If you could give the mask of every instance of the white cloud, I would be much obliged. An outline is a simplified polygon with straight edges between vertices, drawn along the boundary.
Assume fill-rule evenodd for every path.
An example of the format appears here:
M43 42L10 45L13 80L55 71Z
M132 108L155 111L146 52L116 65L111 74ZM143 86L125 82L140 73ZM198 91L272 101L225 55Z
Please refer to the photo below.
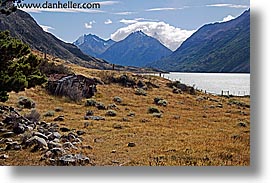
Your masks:
M84 24L85 28L90 29L92 28L94 23L97 23L95 21L91 21L89 22Z
M237 8L246 9L250 7L248 5L244 5L232 4L212 4L210 5L205 5L208 7L222 7Z
M229 15L224 18L223 19L221 22L226 22L231 20L235 18L234 16L230 15Z
M113 23L112 20L108 19L103 23L107 25L109 24L112 24Z
M146 11L169 11L180 10L184 8L154 8L145 10Z
M114 13L112 14L119 15L129 15L136 14L136 12L116 12L118 13Z
M140 18L136 18L134 19L122 19L118 22L126 24L132 24L142 21L156 21L158 20L150 19Z
M102 1L100 2L95 2L98 3L101 5L112 5L120 3L119 1Z
M54 28L50 26L44 25L40 25L41 28L46 32L50 32L50 30L54 30Z
M120 41L124 39L130 34L133 32L140 30L144 32L144 33L157 39L163 44L173 51L177 49L182 43L184 41L194 33L194 30L185 30L178 28L172 26L164 22L154 22L147 21L143 22L137 22L129 25L125 27L119 29L111 35L111 38L116 41Z
M123 19L119 21L120 23L129 24L137 23L139 21L135 20L131 20Z

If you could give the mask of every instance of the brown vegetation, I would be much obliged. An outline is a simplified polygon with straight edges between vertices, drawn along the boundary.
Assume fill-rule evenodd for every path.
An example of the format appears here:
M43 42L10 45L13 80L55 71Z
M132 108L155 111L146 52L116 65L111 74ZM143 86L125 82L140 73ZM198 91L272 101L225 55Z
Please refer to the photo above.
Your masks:
M87 155L96 165L127 166L155 166L214 165L229 165L246 166L250 165L250 97L233 97L229 98L201 93L191 94L184 92L180 94L173 93L173 89L166 85L171 81L155 76L145 76L122 72L93 70L74 65L66 64L75 73L90 77L100 78L105 84L97 86L97 92L93 99L107 106L114 106L111 110L115 111L115 115L107 110L101 110L95 106L85 106L86 99L76 103L66 98L51 96L41 86L18 93L10 93L10 100L4 104L17 108L18 96L24 96L30 98L36 102L36 110L41 114L54 110L54 116L50 117L40 115L41 120L54 123L54 119L60 115L64 116L64 121L56 122L61 126L67 127L74 131L83 130L83 144L76 151ZM7 151L8 159L0 159L0 165L48 165L43 161L39 161L41 157L41 152L32 153L27 149L20 151ZM108 82L110 78L118 78L125 74L135 81L142 81L157 86L145 88L146 95L135 95L137 86L123 86L118 83ZM102 116L106 120L86 120L84 117L88 111L92 111L94 116ZM157 117L148 112L148 107L157 108L162 116ZM166 100L166 105L158 105L154 102L156 97ZM22 109L21 114L29 114L31 109ZM119 97L123 100L113 105L115 97ZM55 111L57 107L63 109ZM0 148L4 148L1 143Z

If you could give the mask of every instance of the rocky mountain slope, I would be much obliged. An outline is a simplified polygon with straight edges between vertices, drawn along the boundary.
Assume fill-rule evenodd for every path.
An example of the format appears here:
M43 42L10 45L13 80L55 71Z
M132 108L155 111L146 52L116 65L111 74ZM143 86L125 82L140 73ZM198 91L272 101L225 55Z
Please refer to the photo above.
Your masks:
M89 34L88 35L84 35L78 38L73 44L77 46L82 52L86 54L94 57L98 57L99 55L103 53L111 46L116 42L110 39L106 41L102 39L95 35Z
M86 67L102 69L111 68L111 65L105 61L91 57L85 54L78 48L74 45L69 43L65 43L50 33L44 31L32 17L27 13L18 9L17 11L7 16L3 14L0 14L0 31L9 30L11 35L20 39L24 42L28 44L32 49L37 50L68 61L74 63L79 64Z
M112 63L127 66L144 66L149 63L164 57L170 56L169 55L173 52L167 48L163 45L157 40L145 34L141 31L137 31L129 35L128 37L121 41L116 43L104 52L100 57Z
M163 69L169 71L192 72L218 72L241 73L250 73L250 10L247 10L240 16L228 22L222 22L204 25L181 45L173 54L166 58L147 65L156 68Z

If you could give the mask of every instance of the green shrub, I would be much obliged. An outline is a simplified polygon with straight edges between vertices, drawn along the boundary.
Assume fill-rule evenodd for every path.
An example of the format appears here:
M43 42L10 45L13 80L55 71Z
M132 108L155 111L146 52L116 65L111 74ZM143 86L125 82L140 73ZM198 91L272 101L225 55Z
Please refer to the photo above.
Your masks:
M46 82L46 78L40 71L38 67L41 63L41 59L31 53L31 50L28 45L24 44L22 41L11 37L8 31L0 31L0 101L4 102L8 100L8 92L12 91L17 92L23 91L27 88L35 87L36 85L40 85Z

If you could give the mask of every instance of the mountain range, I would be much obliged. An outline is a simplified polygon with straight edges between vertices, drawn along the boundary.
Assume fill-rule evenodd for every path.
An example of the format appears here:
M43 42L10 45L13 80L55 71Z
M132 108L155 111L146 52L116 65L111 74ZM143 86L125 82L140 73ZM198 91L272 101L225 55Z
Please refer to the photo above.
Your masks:
M72 44L63 42L50 33L44 31L31 16L27 13L20 10L18 10L13 13L7 16L3 14L0 14L0 31L9 30L11 35L18 38L27 44L33 49L37 50L68 61L72 63L78 64L86 67L102 69L111 68L111 64L103 60L92 57L85 54L76 46Z
M115 69L134 71L141 70L135 66L142 67L149 67L167 71L192 72L223 72L250 73L250 10L245 11L243 14L236 18L227 22L220 22L208 24L203 26L185 41L182 44L174 53L156 39L145 34L141 31L133 32L123 40L118 42L111 40L106 41L95 35L86 35L82 36L73 44L62 41L50 33L44 31L29 14L18 9L17 11L7 16L0 13L0 31L9 30L11 35L20 39L27 44L33 49L58 57L67 61L73 63L86 67L100 69L112 69L114 64L118 64Z
M110 39L106 41L102 39L95 35L89 34L88 35L84 35L78 38L73 44L77 46L82 52L86 54L94 57L98 57L103 53L111 46L116 42L111 39Z
M169 71L186 72L203 72L246 73L250 73L250 10L247 10L240 16L228 22L221 22L209 24L203 26L184 42L182 44L175 52L166 58L154 62L146 65L152 67L162 69Z
M163 45L156 39L147 35L141 31L137 31L132 33L127 37L123 40L114 44L101 55L100 54L100 58L107 60L112 63L118 64L120 65L135 66L142 67L151 62L167 56L171 54L173 52Z

